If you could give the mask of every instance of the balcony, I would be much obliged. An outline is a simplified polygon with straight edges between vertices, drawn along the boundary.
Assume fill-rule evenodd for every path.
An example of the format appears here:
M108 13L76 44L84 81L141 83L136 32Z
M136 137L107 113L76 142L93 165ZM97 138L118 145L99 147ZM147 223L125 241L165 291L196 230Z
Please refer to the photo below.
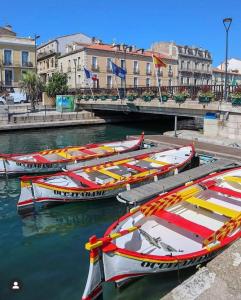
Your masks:
M3 65L6 66L12 66L12 62L10 61L3 61Z
M59 53L55 52L57 51L50 50L49 51L39 52L37 55L37 59L40 60Z
M30 62L24 62L22 63L22 67L33 67L33 63L29 61Z
M91 70L95 72L99 72L99 66L95 65L92 65L91 68Z
M134 69L133 72L133 74L137 75L141 74L140 73L139 69Z

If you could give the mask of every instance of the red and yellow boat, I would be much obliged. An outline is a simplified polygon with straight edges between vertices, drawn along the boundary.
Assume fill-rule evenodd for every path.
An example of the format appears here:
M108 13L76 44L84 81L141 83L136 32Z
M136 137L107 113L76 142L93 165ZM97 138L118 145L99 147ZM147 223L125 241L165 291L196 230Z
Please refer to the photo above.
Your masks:
M174 172L182 170L192 163L192 159L195 155L195 151L193 145L173 149L163 150L154 150L151 152L124 159L119 160L115 157L115 161L100 164L89 167L85 167L75 170L69 170L51 175L35 176L25 176L21 177L21 194L17 206L19 210L24 208L35 207L38 205L44 205L66 203L84 201L98 200L115 197L119 193L123 191L152 181L167 176L174 174Z
M203 178L187 184L157 197L143 205L135 208L112 224L101 239L93 235L86 245L86 249L90 251L90 265L88 277L82 300L94 299L102 293L102 282L114 282L119 286L134 278L154 273L173 271L197 265L211 259L241 237L241 166L210 175Z
M47 150L26 154L0 154L0 175L18 175L23 174L56 172L61 170L67 166L67 165L96 158L104 157L112 155L136 150L141 148L144 138L144 132L138 139L132 139L121 141L117 141L105 143L95 143L82 146L67 147L59 149Z

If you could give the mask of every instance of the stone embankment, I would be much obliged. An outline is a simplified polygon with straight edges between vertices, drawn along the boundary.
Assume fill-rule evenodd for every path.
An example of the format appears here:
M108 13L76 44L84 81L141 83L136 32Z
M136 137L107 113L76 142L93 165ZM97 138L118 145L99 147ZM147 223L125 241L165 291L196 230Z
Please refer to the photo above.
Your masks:
M201 300L211 300L215 299L222 300L241 300L241 240L239 240L214 259L205 266L200 268L196 273L162 298L162 300L192 300L196 299Z

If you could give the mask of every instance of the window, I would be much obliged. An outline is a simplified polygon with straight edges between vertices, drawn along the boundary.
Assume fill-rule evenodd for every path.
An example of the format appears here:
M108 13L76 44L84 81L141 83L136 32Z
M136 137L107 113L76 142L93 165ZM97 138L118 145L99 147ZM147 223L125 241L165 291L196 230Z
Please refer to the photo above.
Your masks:
M60 68L60 72L63 72L63 66L61 62Z
M112 58L107 58L107 71L112 72Z
M150 87L150 82L151 84L150 78L146 78L146 87Z
M190 79L191 78L187 77L187 85L191 84L190 83Z
M191 69L190 68L190 61L187 61L187 70Z
M22 66L28 66L29 58L29 52L25 51L22 51Z
M134 87L138 87L138 78L136 77L134 77Z
M195 69L198 70L198 62L195 62Z
M172 86L172 79L169 79L169 86Z
M161 86L161 78L158 78L158 85Z
M151 65L152 64L148 63L146 65L146 74L150 75L151 73Z
M184 79L185 78L181 77L181 82L182 86L184 83Z
M23 80L24 75L28 72L26 70L22 70L21 73L21 77Z
M107 77L107 88L112 88L112 77L113 76L109 75Z
M121 67L122 69L126 69L126 63L124 59L121 59Z
M51 66L53 69L54 65L54 60L55 59L51 58Z
M139 72L139 68L138 61L134 61L133 69L133 73L136 74L140 73Z
M12 51L10 50L4 50L4 65L11 65L12 63Z
M93 56L92 59L92 66L95 70L98 66L97 61L97 57Z
M204 70L204 64L202 64L202 70Z
M80 57L78 57L78 62L77 67L80 68Z
M12 70L9 70L5 69L5 85L10 86L12 85L13 75Z
M184 61L181 61L181 69L185 68L184 67Z

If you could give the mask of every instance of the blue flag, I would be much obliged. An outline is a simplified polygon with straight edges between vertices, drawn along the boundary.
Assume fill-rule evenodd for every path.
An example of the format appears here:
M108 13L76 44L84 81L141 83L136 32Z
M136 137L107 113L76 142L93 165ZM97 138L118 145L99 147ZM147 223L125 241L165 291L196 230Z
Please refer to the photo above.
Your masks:
M85 75L87 79L91 79L92 78L92 74L88 69L84 68Z
M119 77L123 79L125 79L126 74L126 70L123 69L112 62L112 73Z

